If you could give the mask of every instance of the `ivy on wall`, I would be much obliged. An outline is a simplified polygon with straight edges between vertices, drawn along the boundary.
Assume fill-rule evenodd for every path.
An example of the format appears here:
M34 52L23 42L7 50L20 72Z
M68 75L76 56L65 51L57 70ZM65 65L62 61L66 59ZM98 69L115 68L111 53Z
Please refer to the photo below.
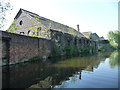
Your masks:
M17 23L16 25L16 20L14 20L10 27L7 31L12 33L16 33L16 31L18 28Z
M33 23L33 26L31 26L30 25L29 30L32 30L32 33L36 33L34 34L28 34L28 36L38 37L45 38L49 39L50 37L49 38L50 31L49 33L47 29L40 21L40 17L35 16L34 18L37 22L37 23L41 25L37 25L36 23ZM38 28L40 28L41 26L41 30L38 30ZM38 33L40 34L37 34Z

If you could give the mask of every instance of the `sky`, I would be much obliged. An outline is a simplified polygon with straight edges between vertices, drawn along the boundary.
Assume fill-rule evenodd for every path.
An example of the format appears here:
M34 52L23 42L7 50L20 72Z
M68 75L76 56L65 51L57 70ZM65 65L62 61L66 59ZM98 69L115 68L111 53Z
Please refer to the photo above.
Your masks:
M100 37L103 36L107 39L107 33L111 30L118 30L118 1L120 0L11 0L11 5L13 6L13 10L9 12L12 14L6 16L8 20L6 27L6 29L9 27L20 8L22 8L26 10L30 11L44 17L52 20L66 25L74 28L77 29L77 24L79 24L80 28L80 32L86 32L90 31L94 33L97 33Z

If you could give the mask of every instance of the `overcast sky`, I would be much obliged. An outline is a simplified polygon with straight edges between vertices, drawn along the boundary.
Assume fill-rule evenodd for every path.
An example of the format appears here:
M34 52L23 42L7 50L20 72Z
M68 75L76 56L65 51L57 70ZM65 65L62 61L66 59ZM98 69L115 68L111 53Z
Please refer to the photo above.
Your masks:
M46 18L50 19L63 24L67 25L76 29L78 27L75 25L79 24L80 28L80 32L84 32L91 31L94 33L96 33L100 36L105 36L103 37L107 38L107 35L108 31L113 30L118 30L118 1L120 0L11 0L11 4L13 5L13 10L11 11L11 15L7 16L9 21L7 27L5 28L8 28L10 24L13 20L15 16L19 10L21 8L22 8L35 13Z

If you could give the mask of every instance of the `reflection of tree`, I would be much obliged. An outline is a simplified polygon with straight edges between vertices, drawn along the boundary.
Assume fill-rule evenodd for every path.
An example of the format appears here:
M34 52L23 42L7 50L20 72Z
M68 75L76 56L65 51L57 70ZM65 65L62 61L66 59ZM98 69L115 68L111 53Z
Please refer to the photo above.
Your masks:
M120 56L120 52L116 51L111 54L109 60L110 58L109 63L111 67L114 67L120 65L120 63L118 62L120 59L119 54Z
M78 78L77 75L75 75L71 78L71 82L74 83L76 82Z

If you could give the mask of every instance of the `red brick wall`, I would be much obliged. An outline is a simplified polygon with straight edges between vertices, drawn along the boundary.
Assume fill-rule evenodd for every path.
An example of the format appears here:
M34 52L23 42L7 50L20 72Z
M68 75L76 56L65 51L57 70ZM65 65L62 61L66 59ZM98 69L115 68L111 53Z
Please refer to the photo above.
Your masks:
M35 37L31 37L17 34L5 32L4 31L0 31L1 34L2 32L2 37L9 38L11 38L9 42L10 43L9 52L9 61L12 65L12 63L22 62L29 59L30 58L34 56L38 56L39 55L44 56L48 56L48 55L50 52L50 41L48 40L43 39ZM41 48L41 49L38 48L42 47Z

